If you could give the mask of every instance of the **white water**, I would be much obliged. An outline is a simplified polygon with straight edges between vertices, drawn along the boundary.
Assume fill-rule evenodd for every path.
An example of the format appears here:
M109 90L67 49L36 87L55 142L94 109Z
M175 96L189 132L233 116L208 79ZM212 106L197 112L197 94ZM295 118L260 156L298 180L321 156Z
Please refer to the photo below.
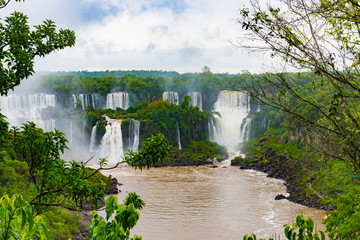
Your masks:
M101 141L100 150L100 157L105 158L108 160L110 165L112 164L116 164L117 162L121 161L121 157L123 154L123 143L121 127L121 120L107 118L108 123L106 126L106 132Z
M96 133L97 125L95 125L92 129L90 141L90 147L89 151L93 153L94 152L96 151Z
M214 118L209 123L210 136L210 140L214 141L226 147L229 152L235 152L239 149L239 145L243 140L242 131L241 127L244 119L247 117L250 110L250 105L248 96L244 93L237 91L220 91L218 94L218 98L216 103L214 105L214 111L219 113L221 115L214 114Z
M96 98L94 94L79 94L79 99L80 99L82 104L82 108L83 110L88 106L90 105L94 107L95 108L97 108L96 102Z
M202 111L202 97L200 92L190 92L188 93L191 98L191 100L190 105L199 107L199 110Z
M181 151L182 148L181 145L181 141L180 136L179 125L177 121L176 124L176 135L177 139L178 147Z
M139 147L139 143L140 127L140 121L135 119L131 119L129 127L129 145L128 149L132 149L133 151L137 151Z
M121 124L122 120L118 119L111 119L107 117L106 119L108 123L106 126L106 132L101 141L100 146L100 155L96 157L107 158L110 165L113 165L120 161L122 161L122 157L125 153L123 136L121 128ZM128 144L128 149L132 149L133 151L137 151L139 147L140 122L140 121L131 118L129 126L129 138L126 140ZM96 153L96 147L95 140L96 130L94 130L95 126L92 130L91 140L90 144L90 148Z
M168 100L170 102L174 104L179 105L179 99L178 94L179 93L175 92L169 91L171 92L163 92L163 98L164 100Z
M240 142L247 142L249 140L250 130L250 124L252 119L251 118L247 118L244 120L244 124L242 126L241 137L242 135L242 141Z
M7 96L0 96L0 105L1 113L7 117L7 119L11 126L19 126L27 121L32 121L37 124L37 126L41 128L45 131L50 131L54 130L55 126L55 120L51 119L43 120L41 116L41 110L48 107L55 107L55 95L51 94L40 94L22 95L10 94Z
M125 109L125 110L129 108L130 104L129 98L129 94L126 92L117 92L115 93L111 93L107 94L106 107L106 108L110 109L114 109L118 108Z

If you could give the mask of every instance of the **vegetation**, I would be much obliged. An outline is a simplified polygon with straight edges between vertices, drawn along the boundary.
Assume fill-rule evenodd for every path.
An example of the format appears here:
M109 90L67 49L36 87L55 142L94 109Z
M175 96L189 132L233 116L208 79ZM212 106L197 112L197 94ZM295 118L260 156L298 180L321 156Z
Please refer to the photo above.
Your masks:
M303 239L312 240L325 240L325 234L321 231L317 232L319 233L314 233L314 223L312 219L308 218L307 220L304 215L300 215L296 217L296 222L291 225L285 225L284 227L284 231L286 239L291 240L305 240ZM242 240L256 240L257 238L255 234L249 235L251 236L245 235ZM274 240L271 238L269 238L269 240ZM258 239L261 240L265 240L263 239Z
M73 31L66 29L60 29L57 33L54 21L47 20L41 25L36 25L34 31L30 30L27 20L27 16L20 12L15 11L9 16L4 19L4 22L0 22L0 41L1 45L0 52L0 95L7 95L8 91L19 85L22 80L32 75L35 72L33 66L35 57L43 57L48 54L57 50L72 46L75 44L75 35ZM4 0L0 0L0 8L4 8L10 1ZM16 2L20 2L22 0L15 0Z
M129 193L122 206L118 204L118 200L116 196L111 196L107 199L106 204L106 218L100 221L100 217L94 209L93 214L93 218L89 226L90 232L89 239L97 240L108 239L119 239L123 240L127 239L136 240L140 240L143 238L140 236L134 235L134 237L130 239L130 231L136 224L139 218L140 214L137 210L141 210L146 204L141 200L139 196L134 193ZM110 218L112 219L110 222Z
M351 178L360 171L359 150L359 102L359 37L358 27L360 6L357 1L315 1L299 0L297 1L281 1L280 7L269 6L265 11L257 1L252 1L251 8L242 9L239 21L248 37L246 41L238 43L243 47L259 51L270 51L272 57L281 58L285 65L299 70L303 73L294 73L282 72L274 74L263 74L255 81L243 83L239 90L248 91L254 100L273 107L271 110L277 126L268 122L267 137L260 137L248 150L254 154L263 154L262 161L266 161L266 150L276 150L278 156L285 156L281 159L287 162L297 160L299 165L299 185L305 186L304 195L312 192L323 200L323 203L331 203L334 210L329 212L326 226L330 239L358 239L359 229L355 223L359 212L359 203L356 196L359 196L358 182ZM321 177L327 180L322 182Z

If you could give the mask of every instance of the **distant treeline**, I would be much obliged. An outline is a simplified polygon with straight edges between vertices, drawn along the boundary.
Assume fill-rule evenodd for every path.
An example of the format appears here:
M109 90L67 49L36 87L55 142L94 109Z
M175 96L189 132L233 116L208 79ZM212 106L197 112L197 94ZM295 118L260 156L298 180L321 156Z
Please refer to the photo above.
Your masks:
M133 96L135 100L132 104L140 104L155 101L161 99L163 91L173 91L178 92L180 99L191 92L202 92L202 97L204 110L210 110L216 100L218 92L222 90L236 90L243 82L251 82L258 78L258 75L252 75L248 71L238 75L220 74L214 74L206 67L202 73L181 74L174 72L150 71L116 71L94 72L70 72L65 74L59 73L59 75L47 75L42 77L42 82L39 91L54 93L66 102L71 94L88 93L97 93L103 95L113 92L128 92ZM63 106L69 106L65 102Z

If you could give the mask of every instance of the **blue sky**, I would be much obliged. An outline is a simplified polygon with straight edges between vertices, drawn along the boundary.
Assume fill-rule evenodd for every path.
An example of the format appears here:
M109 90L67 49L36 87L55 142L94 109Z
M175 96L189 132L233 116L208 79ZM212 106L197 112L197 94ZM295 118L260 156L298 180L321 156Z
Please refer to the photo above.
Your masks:
M205 64L210 67L213 72L221 72L238 73L245 69L255 73L266 71L272 63L267 57L260 54L251 54L234 46L242 38L241 27L236 21L240 8L249 4L249 0L149 0L27 0L19 4L13 1L6 9L1 12L2 17L14 10L23 11L28 15L31 24L38 24L45 19L53 19L58 27L71 29L76 32L77 40L75 47L57 52L36 60L35 67L37 71L112 70L150 69L159 70L168 70L182 72L199 72Z

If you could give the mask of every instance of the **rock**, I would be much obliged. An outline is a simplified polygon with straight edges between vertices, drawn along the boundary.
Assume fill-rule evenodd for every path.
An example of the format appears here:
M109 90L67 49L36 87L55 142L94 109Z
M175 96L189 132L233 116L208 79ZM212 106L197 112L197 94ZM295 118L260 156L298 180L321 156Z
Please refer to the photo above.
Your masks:
M286 199L286 197L282 194L278 194L275 198L275 200L279 200Z
M211 165L213 166L209 166L209 168L218 168L218 166L216 165Z

